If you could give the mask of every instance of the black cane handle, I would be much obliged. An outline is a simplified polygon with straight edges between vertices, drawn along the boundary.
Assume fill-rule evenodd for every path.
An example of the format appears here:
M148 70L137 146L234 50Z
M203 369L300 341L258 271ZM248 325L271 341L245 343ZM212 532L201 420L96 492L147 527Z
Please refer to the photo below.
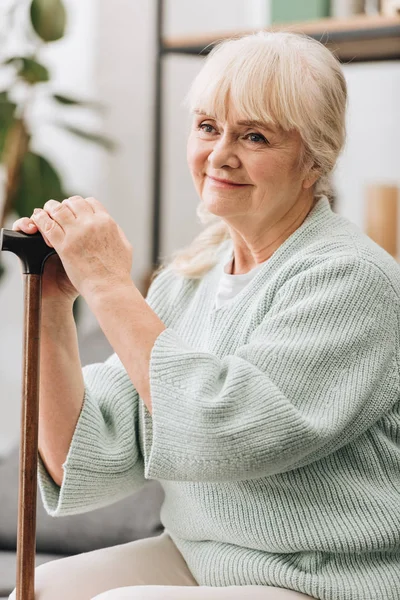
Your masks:
M55 249L48 246L40 232L33 234L26 234L22 232L18 232L13 230L0 229L0 250L9 251L17 255L22 262L24 274L35 274L40 275L43 273L44 263L49 256L56 253Z

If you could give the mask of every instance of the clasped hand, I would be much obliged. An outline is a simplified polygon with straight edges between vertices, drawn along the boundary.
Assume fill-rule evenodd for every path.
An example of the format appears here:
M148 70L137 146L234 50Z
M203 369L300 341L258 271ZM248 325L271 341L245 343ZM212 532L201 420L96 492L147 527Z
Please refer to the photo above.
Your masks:
M42 209L35 209L31 218L49 246L55 249L71 282L78 292L88 301L97 293L107 292L116 286L132 284L131 275L133 249L119 225L114 221L101 203L93 197L85 198L78 196L73 196L60 202L53 200L47 201Z

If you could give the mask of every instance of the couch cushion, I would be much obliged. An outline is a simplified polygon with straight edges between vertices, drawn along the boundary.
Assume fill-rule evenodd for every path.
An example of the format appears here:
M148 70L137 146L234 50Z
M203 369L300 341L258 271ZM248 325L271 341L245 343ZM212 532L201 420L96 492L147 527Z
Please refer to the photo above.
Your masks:
M144 487L130 496L108 506L83 514L55 518L48 515L44 509L38 486L37 496L36 551L41 553L69 555L89 551L158 535L164 530L160 520L160 510L164 497L164 491L158 481L147 481ZM19 447L16 447L0 464L0 549L5 550L16 550L18 513Z
M0 600L2 600L2 597L8 598L9 594L13 591L16 585L16 553L11 551L0 551ZM44 563L54 560L62 558L60 555L44 554L37 554L35 557L35 565L36 567Z

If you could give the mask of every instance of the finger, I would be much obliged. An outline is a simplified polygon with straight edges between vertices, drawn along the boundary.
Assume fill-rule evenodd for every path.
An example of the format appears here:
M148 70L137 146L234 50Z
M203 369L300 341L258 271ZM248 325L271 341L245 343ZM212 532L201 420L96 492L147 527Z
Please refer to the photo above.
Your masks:
M46 235L42 232L40 232L45 242L48 246L53 248L54 247L48 239Z
M101 202L96 199L97 198L92 197L88 197L84 200L91 205L94 212L103 212L108 214L108 212Z
M40 232L39 228L33 219L33 214L30 220L35 229L35 232L39 232L42 236L45 242L48 246L53 248L53 246L46 236L43 232Z
M50 216L54 220L60 225L63 230L66 225L71 225L75 223L76 217L70 209L68 205L52 199L51 199L44 204L43 208Z
M12 230L15 231L21 231L27 233L36 233L38 229L37 228L36 224L28 217L24 217L15 221L12 226Z
M43 209L35 209L32 218L36 224L39 230L47 243L56 249L60 245L61 245L65 237L65 233L61 226Z
M87 203L85 199L79 196L72 196L67 199L63 200L62 204L66 204L75 215L77 217L87 215L93 216L94 210L91 204Z

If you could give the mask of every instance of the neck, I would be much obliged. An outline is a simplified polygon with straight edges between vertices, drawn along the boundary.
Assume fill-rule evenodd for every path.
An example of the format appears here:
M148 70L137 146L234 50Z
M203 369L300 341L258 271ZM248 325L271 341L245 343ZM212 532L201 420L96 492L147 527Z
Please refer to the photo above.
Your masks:
M248 272L259 264L264 262L270 258L279 247L303 222L309 213L315 206L317 200L312 197L303 202L297 202L291 209L281 216L278 216L275 226L267 227L267 237L260 241L260 236L257 236L257 242L254 244L252 240L247 240L243 233L235 229L231 229L231 235L234 246L234 253L232 264L231 274L244 274Z

